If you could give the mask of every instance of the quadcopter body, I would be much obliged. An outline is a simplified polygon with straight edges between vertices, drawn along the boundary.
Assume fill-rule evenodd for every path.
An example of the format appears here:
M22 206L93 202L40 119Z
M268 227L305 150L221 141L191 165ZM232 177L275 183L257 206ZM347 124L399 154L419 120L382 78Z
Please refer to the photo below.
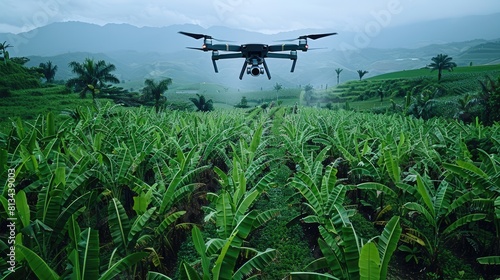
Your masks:
M205 39L201 48L187 47L189 48L206 52L211 51L214 70L218 74L217 60L226 59L241 58L245 59L239 77L240 81L245 73L256 77L265 73L270 80L272 78L267 64L265 58L271 58L288 59L292 60L291 72L294 72L296 64L298 51L307 52L309 48L307 41L308 38L313 40L337 34L338 33L330 33L306 35L290 40L283 40L287 42L298 40L298 44L287 43L271 45L265 44L244 44L240 45L228 44L213 44L213 40L220 41L208 35L191 33L181 31L178 33L197 39Z

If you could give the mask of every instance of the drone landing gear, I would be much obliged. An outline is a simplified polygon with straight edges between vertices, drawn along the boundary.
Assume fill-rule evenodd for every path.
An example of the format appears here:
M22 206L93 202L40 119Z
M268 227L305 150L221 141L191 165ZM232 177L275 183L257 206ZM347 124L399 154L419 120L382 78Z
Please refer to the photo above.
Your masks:
M270 81L271 75L265 59L261 58L263 59L256 60L258 59L246 59L242 67L239 77L240 80L242 80L244 74L246 69L247 74L250 74L255 77L265 73ZM258 65L263 64L263 68Z
M217 61L213 59L212 61L213 63L213 68L214 66L215 73L218 73L218 68L216 62Z
M271 76L266 62L265 59L262 59L264 68L266 73L269 80L271 79Z
M297 59L293 59L292 68L291 66L291 71L289 72L294 72L295 67L296 65Z

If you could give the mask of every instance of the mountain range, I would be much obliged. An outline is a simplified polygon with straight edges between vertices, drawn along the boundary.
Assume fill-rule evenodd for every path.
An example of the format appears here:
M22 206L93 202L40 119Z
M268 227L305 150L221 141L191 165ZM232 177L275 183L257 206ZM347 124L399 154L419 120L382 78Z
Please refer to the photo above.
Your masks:
M269 81L264 77L257 78L245 76L241 82L238 77L243 60L227 60L219 62L219 73L215 75L210 58L210 54L186 49L187 46L198 47L203 43L181 35L177 31L184 31L207 34L220 38L235 41L235 44L257 42L276 44L277 40L293 38L306 34L329 32L337 30L300 30L275 34L266 34L224 27L213 27L206 29L196 25L175 25L164 27L137 27L126 24L109 24L102 26L79 22L60 22L41 27L26 33L14 34L6 33L0 34L0 42L6 41L14 47L9 49L11 56L24 56L30 59L27 66L36 66L40 63L50 60L59 67L55 79L64 80L72 76L67 64L72 61L82 61L86 58L102 59L116 65L116 74L127 89L139 89L145 78L172 77L175 86L189 85L199 83L214 83L236 88L253 89L260 87L271 87L277 82L287 87L309 84L315 85L332 84L336 82L335 68L343 68L341 81L357 79L356 69L369 71L366 77L388 72L425 67L430 62L430 58L440 53L449 54L459 65L480 64L492 64L500 62L500 14L485 16L472 16L461 18L416 23L404 26L383 28L376 36L369 37L369 44L362 47L356 45L356 38L363 34L350 31L341 32L337 35L309 42L309 46L327 49L300 53L295 73L290 73L291 60L267 59L273 79Z

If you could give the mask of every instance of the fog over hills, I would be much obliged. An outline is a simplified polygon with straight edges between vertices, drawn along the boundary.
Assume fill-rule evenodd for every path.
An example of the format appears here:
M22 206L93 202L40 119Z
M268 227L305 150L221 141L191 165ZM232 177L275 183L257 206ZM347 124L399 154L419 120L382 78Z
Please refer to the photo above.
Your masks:
M127 87L136 87L146 78L167 76L173 78L175 84L184 84L204 82L217 83L236 88L245 88L270 87L278 81L288 87L307 84L319 85L336 83L334 68L344 68L341 80L357 79L356 70L369 70L368 76L399 70L420 68L429 63L431 57L441 53L450 54L459 65L494 63L500 59L500 46L496 42L500 35L500 14L485 16L472 16L454 19L439 20L388 28L383 28L383 22L379 22L381 29L377 32L339 32L339 35L316 40L309 40L309 46L328 49L299 53L295 74L290 72L291 60L267 59L273 79L269 81L264 77L257 78L246 76L241 81L237 78L243 62L241 59L218 61L219 73L215 75L210 58L210 54L186 49L186 46L199 47L203 42L180 35L178 31L184 31L208 34L218 38L234 41L238 44L255 42L277 44L277 40L293 38L306 34L338 31L336 30L301 30L270 35L221 27L213 27L206 29L196 25L174 25L160 28L154 27L137 27L125 24L109 24L102 26L78 22L64 22L51 24L26 33L14 34L0 34L0 42L6 41L14 47L9 49L11 56L28 56L31 60L27 66L36 66L41 62L51 61L60 67L55 79L66 79L72 76L66 65L71 61L82 61L87 57L103 59L116 65L117 69L116 74L125 82Z

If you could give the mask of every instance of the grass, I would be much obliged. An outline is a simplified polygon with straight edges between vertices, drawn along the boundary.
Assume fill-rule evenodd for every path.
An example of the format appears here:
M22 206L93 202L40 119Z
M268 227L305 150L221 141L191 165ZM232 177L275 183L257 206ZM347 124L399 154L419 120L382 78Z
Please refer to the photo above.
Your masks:
M348 101L350 108L361 111L383 111L391 105L390 98L400 105L407 92L416 87L432 86L439 88L444 92L443 96L457 96L467 93L473 93L479 90L479 81L486 76L496 77L500 76L500 65L486 65L482 66L456 67L453 72L445 72L441 82L437 83L437 73L426 69L409 70L389 73L373 77L360 81L350 81L325 90L314 90L313 99L311 106L325 106L329 103L338 108L343 107ZM92 101L89 95L86 99L80 99L76 93L70 93L63 85L52 85L40 88L19 90L11 90L10 96L2 98L0 105L0 131L6 131L11 125L12 117L19 117L24 120L34 119L38 115L45 115L50 111L54 112L57 118L64 118L60 114L63 110L74 109L79 106L92 106ZM266 90L247 92L241 92L236 89L226 88L221 85L206 83L200 83L177 87L173 87L166 93L167 101L190 103L189 98L196 97L196 93L204 95L208 99L212 99L216 110L232 109L245 95L251 108L263 102L276 101L276 90ZM285 106L292 106L296 103L303 105L303 90L298 88L280 90L278 99ZM378 93L379 88L384 91L384 98L381 103ZM179 93L184 91L189 93Z
M11 91L11 96L2 98L2 102L0 104L0 131L7 131L11 127L11 123L17 116L23 120L31 120L35 119L40 115L45 115L51 111L55 114L57 119L68 118L60 114L64 110L69 110L77 108L79 106L87 107L88 106L92 106L92 100L89 95L84 99L78 97L77 93L69 93L65 86L58 85L41 88L19 90Z
M420 89L429 88L433 90L438 89L440 93L439 98L443 98L456 97L467 93L474 94L480 90L480 80L484 80L486 76L495 77L500 76L500 65L486 65L482 66L456 67L452 72L444 71L442 79L438 84L436 71L431 72L429 69L422 69L402 71L384 74L359 81L350 81L331 88L321 93L335 103L344 104L348 101L351 108L364 111L379 108L383 109L391 106L390 99L392 98L396 103L400 104L407 93L415 90L415 88ZM379 90L382 90L384 95L384 101L380 103Z
M389 73L380 75L366 79L374 81L375 80L396 79L409 78L430 77L437 78L437 71L431 71L428 69L417 69L413 70L407 70ZM453 71L448 73L447 71L443 72L443 79L450 74L477 73L481 73L493 71L500 72L500 65L484 65L480 66L457 67L453 69Z

